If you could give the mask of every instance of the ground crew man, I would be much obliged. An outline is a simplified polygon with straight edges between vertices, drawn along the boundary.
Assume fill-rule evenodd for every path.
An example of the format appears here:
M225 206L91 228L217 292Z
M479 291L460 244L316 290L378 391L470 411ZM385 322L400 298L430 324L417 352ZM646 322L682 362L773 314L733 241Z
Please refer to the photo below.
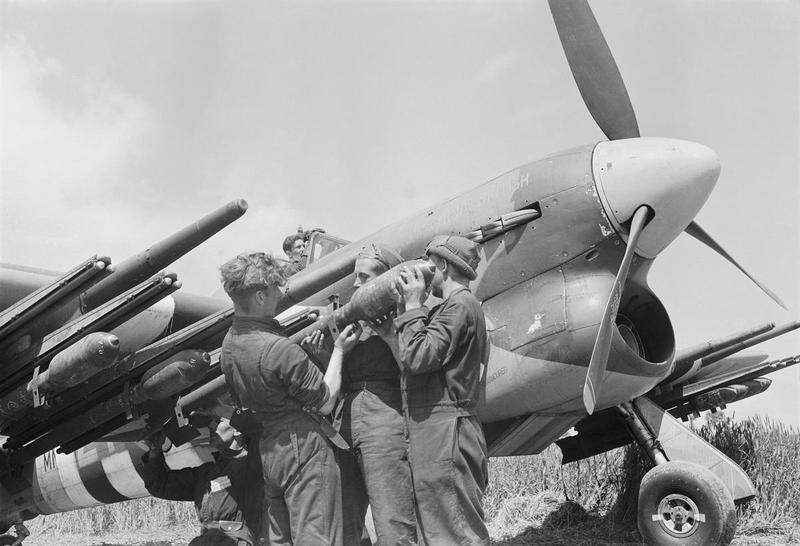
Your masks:
M408 462L400 388L400 370L390 348L375 331L366 325L359 341L345 359L343 388L346 392L342 414L342 434L349 442L355 454L359 469L352 484L343 483L344 497L354 503L359 521L363 521L366 512L365 491L371 508L378 544L385 545L417 544L413 489ZM403 261L398 252L387 247L370 244L360 252L355 263L355 284L357 288Z
M258 487L254 487L254 478L260 482L260 467L257 456L250 457L244 447L243 441L224 418L211 425L211 445L219 450L216 460L199 466L173 470L168 467L162 449L163 435L148 441L149 451L142 458L144 463L143 474L146 490L155 497L169 500L194 501L201 528L200 535L190 542L190 546L255 546L261 517L263 496Z
M324 376L301 348L282 335L280 326L274 317L285 279L281 263L266 253L239 254L220 268L223 287L234 303L233 323L222 345L221 366L238 410L250 410L260 421L262 430L259 444L265 487L270 544L337 545L342 543L341 488L339 472L332 441L340 441L329 422L319 415L330 413L340 390L342 358L357 342L358 332L352 325L344 329L335 341L329 364Z
M430 310L422 306L427 289L419 268L401 270L397 287L405 309L395 320L398 358L402 371L410 449L409 457L420 528L426 545L489 544L481 501L487 484L487 450L482 428L476 416L481 371L488 358L488 343L484 317L480 304L468 288L469 281L475 279L479 258L475 244L466 238L455 236L436 236L427 246L426 253L437 268L430 287L433 295L444 300Z

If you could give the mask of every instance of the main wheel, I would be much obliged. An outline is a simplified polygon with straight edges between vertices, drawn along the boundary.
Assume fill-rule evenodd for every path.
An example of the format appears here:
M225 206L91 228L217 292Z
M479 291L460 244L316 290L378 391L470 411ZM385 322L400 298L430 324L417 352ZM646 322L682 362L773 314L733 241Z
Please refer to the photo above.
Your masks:
M728 545L732 541L736 527L736 514L732 496L721 480L705 468L697 464L683 461L669 461L652 469L643 477L640 488L637 513L639 530L647 544L662 546L702 546L712 544Z

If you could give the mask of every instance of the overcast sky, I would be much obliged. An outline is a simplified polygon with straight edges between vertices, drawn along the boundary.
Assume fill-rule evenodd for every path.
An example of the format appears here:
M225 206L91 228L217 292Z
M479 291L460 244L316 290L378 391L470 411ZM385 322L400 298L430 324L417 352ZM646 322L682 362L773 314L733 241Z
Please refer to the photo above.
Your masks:
M218 288L216 265L243 249L280 249L281 239L302 223L354 240L433 203L546 154L604 138L587 112L574 85L545 2L182 2L29 2L0 0L0 170L1 260L62 271L96 252L121 260L232 199L245 198L251 206L244 218L173 266L189 292L210 294ZM798 317L800 127L798 29L800 6L797 1L674 2L594 1L592 5L622 72L644 136L676 137L702 143L717 151L723 167L720 181L696 220L746 267L785 299L791 311L780 309L721 258L684 234L656 259L649 281L670 312L680 348L768 321L782 323ZM771 375L775 382L767 393L729 407L739 415L762 412L800 425L800 369ZM791 335L763 346L776 358L800 353L800 335Z

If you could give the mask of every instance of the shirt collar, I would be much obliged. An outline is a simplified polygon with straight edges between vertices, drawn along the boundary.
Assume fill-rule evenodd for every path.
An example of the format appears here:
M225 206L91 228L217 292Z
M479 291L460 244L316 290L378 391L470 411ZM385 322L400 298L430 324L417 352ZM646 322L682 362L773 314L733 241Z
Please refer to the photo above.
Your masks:
M234 316L233 319L232 325L235 329L240 330L256 329L257 330L265 330L277 333L282 333L282 326L273 318L265 318L243 317Z
M468 292L471 292L468 286L460 285L454 289L448 296L448 300L458 293L465 290Z

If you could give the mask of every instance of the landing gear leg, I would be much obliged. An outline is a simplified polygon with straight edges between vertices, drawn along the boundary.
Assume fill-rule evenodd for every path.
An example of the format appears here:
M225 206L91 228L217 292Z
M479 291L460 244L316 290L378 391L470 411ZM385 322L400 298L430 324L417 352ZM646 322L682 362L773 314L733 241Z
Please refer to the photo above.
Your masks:
M719 477L700 464L681 460L668 460L668 450L655 435L635 404L625 403L619 407L634 438L656 466L647 473L642 480L639 493L637 515L639 531L647 544L663 546L700 546L708 544L728 544L732 541L736 527L736 514L732 494Z

